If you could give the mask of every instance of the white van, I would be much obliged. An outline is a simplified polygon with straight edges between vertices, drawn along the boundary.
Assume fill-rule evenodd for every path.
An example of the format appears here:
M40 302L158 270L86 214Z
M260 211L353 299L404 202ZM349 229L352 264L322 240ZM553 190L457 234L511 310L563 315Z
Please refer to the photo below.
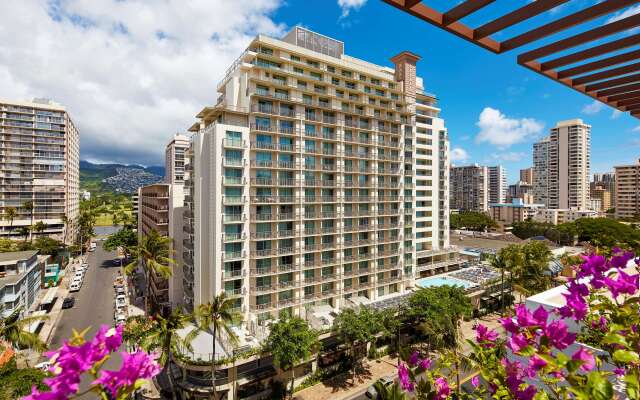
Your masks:
M97 244L95 242L91 242L88 250L91 252L95 251L97 247Z
M76 281L74 281L70 284L69 291L72 292L77 292L79 291L81 287L81 283Z

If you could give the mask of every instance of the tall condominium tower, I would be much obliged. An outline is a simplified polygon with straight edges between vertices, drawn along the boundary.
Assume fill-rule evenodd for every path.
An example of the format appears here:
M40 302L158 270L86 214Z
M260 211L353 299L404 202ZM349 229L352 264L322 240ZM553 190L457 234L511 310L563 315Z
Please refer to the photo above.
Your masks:
M165 182L172 184L183 184L184 182L185 164L185 152L189 146L189 137L179 133L174 135L174 136L166 146L165 155Z
M533 144L533 189L532 187L533 198L535 203L548 205L549 185L549 144L550 142L548 136L539 142Z
M76 236L79 207L79 133L64 107L45 99L35 99L31 102L0 101L0 143L3 150L0 156L0 167L2 171L0 178L0 212L5 217L9 208L16 208L17 214L12 220L5 218L0 219L0 235L16 237L20 235L19 230L41 221L45 224L45 231L32 235L47 235L71 244Z
M640 215L640 158L636 164L615 166L615 214L616 218L638 218Z
M530 167L525 169L520 169L520 181L529 185L533 185L534 177L534 167Z
M589 179L590 161L590 126L585 124L581 119L571 120L558 122L556 126L550 130L550 137L534 145L534 161L535 169L534 196L539 195L535 200L543 203L550 209L566 209L573 208L581 210L590 209ZM538 179L537 174L547 171L545 179ZM544 184L546 179L546 189Z
M475 165L455 167L450 167L450 208L453 209L469 211L477 211L481 212L488 211L489 199L489 176L488 167L484 166Z
M507 180L505 168L499 165L499 166L488 167L487 169L489 177L489 204L501 204L506 202L507 188Z
M228 70L218 87L219 97L216 105L202 109L190 131L194 132L188 158L186 189L185 238L184 298L188 309L210 300L222 291L232 298L250 327L284 313L305 316L316 307L340 307L377 301L404 293L417 277L439 272L452 265L449 245L447 195L449 141L434 95L424 92L422 79L416 76L417 56L406 51L391 59L396 68L383 67L344 54L344 43L298 27L281 40L258 35Z

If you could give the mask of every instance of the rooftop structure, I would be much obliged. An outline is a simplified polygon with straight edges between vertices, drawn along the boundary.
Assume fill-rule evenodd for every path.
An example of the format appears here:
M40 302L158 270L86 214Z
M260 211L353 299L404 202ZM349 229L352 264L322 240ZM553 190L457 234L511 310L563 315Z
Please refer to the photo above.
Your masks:
M2 316L7 316L16 310L21 309L23 314L29 312L35 303L41 286L41 279L44 257L38 257L38 250L29 251L0 253L0 303L2 306Z

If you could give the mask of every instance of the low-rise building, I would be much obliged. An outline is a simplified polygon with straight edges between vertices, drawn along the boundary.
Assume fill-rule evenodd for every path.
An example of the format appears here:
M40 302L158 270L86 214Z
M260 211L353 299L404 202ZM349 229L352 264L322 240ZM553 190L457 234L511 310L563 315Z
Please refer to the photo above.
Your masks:
M34 307L39 292L41 287L41 277L43 264L47 256L39 256L37 250L0 253L0 303L3 308L0 315L4 317L8 316L16 310L20 309L22 313L26 313Z
M489 209L490 215L496 222L508 225L512 224L516 222L521 222L534 217L540 209L544 208L544 204L527 204L522 199L514 198L511 203L503 203L491 204Z
M594 218L598 217L598 212L593 210L564 209L553 209L543 208L538 210L537 214L533 218L534 221L553 224L556 225L568 222L572 222L581 218Z

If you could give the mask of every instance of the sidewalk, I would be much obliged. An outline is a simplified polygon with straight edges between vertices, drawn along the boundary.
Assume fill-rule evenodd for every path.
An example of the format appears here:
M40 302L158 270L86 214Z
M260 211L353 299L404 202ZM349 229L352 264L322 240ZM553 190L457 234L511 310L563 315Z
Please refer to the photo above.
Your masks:
M299 400L343 400L362 393L379 378L385 376L396 376L396 372L397 358L393 358L389 356L385 356L377 360L366 360L363 364L364 372L361 371L356 378L355 385L352 381L352 377L351 373L342 374L327 381L312 386L294 394L294 399Z

